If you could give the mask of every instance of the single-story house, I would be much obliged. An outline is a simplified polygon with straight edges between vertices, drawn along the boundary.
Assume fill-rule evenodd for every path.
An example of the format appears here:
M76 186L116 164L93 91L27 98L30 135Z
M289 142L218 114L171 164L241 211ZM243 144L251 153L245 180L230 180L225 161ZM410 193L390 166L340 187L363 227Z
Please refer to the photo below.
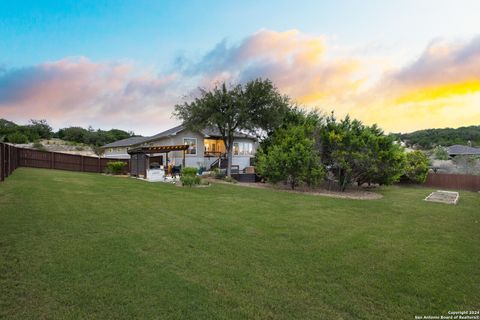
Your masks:
M127 151L142 147L155 147L168 146L189 145L188 149L184 151L171 151L167 153L152 154L151 157L155 157L156 161L162 166L171 165L178 166L184 164L188 167L206 168L207 170L214 166L224 167L226 164L226 149L220 133L214 129L205 129L197 132L189 130L185 125L180 125L149 137L133 137L113 142L103 146L104 154L105 158L116 158L129 159L130 155ZM234 137L232 165L241 170L251 165L258 146L258 140L254 136L240 132L235 132Z
M474 155L476 156L480 156L480 148L478 148L462 145L453 145L449 147L448 146L447 150L449 157L453 157L461 155L464 156L470 156Z

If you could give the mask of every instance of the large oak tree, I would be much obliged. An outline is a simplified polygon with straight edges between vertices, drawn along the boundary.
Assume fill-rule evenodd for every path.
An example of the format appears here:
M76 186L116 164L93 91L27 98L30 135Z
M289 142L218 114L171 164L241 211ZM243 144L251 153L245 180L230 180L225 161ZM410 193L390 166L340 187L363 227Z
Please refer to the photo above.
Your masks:
M242 85L228 86L224 83L216 86L211 90L200 89L200 95L191 102L187 102L175 106L174 115L184 123L190 130L201 130L205 128L217 128L225 144L228 162L227 175L231 176L232 157L234 133L240 131L255 133L262 131L271 131L280 125L289 107L289 99L280 93L270 80L257 79Z

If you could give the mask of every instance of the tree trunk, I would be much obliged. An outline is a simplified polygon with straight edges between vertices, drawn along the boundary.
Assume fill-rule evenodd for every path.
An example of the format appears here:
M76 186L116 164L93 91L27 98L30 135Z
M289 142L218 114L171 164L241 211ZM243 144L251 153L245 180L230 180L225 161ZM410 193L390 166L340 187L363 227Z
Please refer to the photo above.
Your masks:
M233 138L231 139L229 138L226 146L227 156L227 173L226 173L228 177L231 177L231 173L233 153Z

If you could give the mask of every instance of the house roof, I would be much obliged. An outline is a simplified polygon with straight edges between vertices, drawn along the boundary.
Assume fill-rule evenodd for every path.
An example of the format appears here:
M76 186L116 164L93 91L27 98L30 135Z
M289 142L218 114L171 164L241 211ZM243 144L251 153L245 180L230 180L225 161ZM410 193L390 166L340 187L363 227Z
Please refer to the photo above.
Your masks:
M206 137L221 137L221 133L215 128L208 128L201 131ZM241 131L236 131L234 134L234 138L243 138L256 139L256 137L252 135L240 132Z
M187 128L183 125L179 125L164 131L152 136L147 138L145 141L150 141L169 136L174 135L181 131L182 131Z
M120 140L107 144L103 146L104 148L119 147L126 147L134 145L142 142L146 140L149 137L132 137L128 138Z
M141 142L147 142L157 140L168 136L175 135L180 132L187 129L187 127L186 126L182 124L157 134L153 136L147 138L143 141ZM206 137L221 137L221 136L220 132L216 129L212 128L208 128L206 129L200 130L200 133ZM237 131L234 134L234 138L243 138L256 139L256 137L255 136L244 133Z
M188 128L182 124L149 137L133 137L121 140L108 144L104 145L103 148L118 147L127 147L136 145L141 143L153 141L166 137L174 135ZM220 133L217 129L211 128L200 130L200 133L206 137L221 137ZM255 136L244 133L238 131L234 133L234 138L241 138L256 139Z
M454 145L449 147L448 148L448 154L451 155L480 155L480 148L476 148L468 146L460 145Z

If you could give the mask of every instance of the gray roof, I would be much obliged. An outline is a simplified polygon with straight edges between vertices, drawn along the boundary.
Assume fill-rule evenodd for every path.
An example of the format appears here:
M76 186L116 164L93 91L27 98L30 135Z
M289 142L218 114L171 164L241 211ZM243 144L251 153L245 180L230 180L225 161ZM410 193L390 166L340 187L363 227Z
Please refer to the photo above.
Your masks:
M203 134L208 137L221 137L221 133L215 128L209 128L202 130L202 134ZM236 131L234 134L234 138L245 138L256 139L256 137L252 135Z
M175 135L180 132L188 128L186 126L182 124L162 132L150 137L146 138L143 142L152 141L165 137L172 136L170 135ZM221 136L220 132L216 129L212 128L208 128L206 129L200 130L200 133L206 137L221 137ZM256 139L256 137L255 136L244 133L237 131L234 134L234 138L243 138Z
M460 145L454 145L449 147L448 148L448 154L451 155L480 155L480 148L476 148L468 146Z
M154 141L169 136L174 135L188 128L184 125L179 125L164 131L152 136L148 137L133 137L121 140L108 144L104 145L103 148L118 147L127 147L146 142ZM208 129L200 130L200 133L207 137L221 137L220 132L216 129L210 128ZM234 133L234 138L241 138L256 139L255 136L244 133L238 131Z
M160 138L167 137L171 135L174 135L181 131L182 131L187 128L183 125L179 125L164 131L152 136L147 138L146 141L150 141L159 139Z
M117 147L126 147L134 145L142 142L146 140L149 137L132 137L128 138L120 140L107 144L103 146L104 148Z

